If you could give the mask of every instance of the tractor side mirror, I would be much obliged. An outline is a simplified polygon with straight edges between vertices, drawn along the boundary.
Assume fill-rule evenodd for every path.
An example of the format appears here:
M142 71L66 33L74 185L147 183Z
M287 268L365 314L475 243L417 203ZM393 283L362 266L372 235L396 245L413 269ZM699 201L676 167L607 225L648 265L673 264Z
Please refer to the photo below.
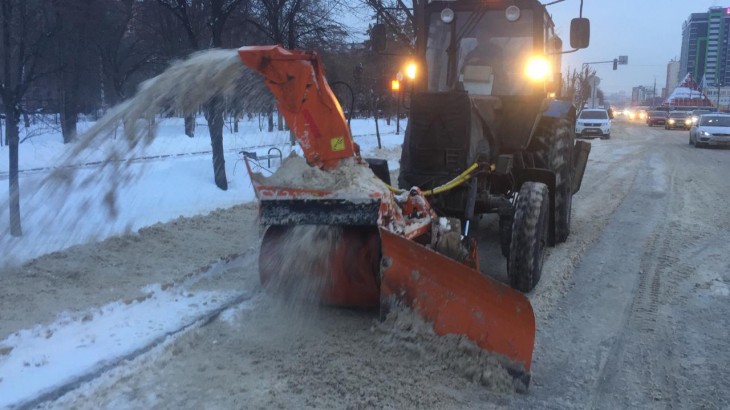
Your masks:
M378 23L373 26L370 31L370 40L372 49L377 52L381 52L385 51L387 42L386 31L386 25L382 23Z
M590 37L590 20L586 18L575 18L571 20L570 35L570 44L572 48L577 49L581 49L589 47Z

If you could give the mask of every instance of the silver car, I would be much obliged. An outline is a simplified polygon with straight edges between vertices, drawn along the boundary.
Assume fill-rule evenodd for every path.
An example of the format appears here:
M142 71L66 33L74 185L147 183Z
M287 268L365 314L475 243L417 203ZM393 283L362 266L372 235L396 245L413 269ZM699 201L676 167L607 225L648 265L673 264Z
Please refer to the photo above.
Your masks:
M722 114L715 113L711 114L704 114L699 117L697 125L691 126L689 134L689 144L693 145L698 148L705 146L726 146L730 147L730 114Z

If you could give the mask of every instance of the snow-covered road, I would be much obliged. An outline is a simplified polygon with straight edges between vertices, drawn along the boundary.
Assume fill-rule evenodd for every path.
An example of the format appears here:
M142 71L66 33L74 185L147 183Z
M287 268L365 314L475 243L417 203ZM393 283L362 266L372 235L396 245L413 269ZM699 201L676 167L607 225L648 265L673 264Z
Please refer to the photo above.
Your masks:
M36 392L3 404L25 403L42 408L481 408L726 408L730 403L730 383L724 375L730 355L724 347L729 335L730 219L726 205L730 200L725 176L730 175L730 150L696 149L687 144L686 133L615 121L611 140L594 142L585 178L573 206L573 232L567 242L549 250L540 284L529 296L538 320L532 384L527 394L516 394L499 385L484 387L446 357L411 329L385 329L376 323L374 312L299 307L275 302L259 292L256 258L260 236L256 220L256 207L252 204L217 210L209 215L179 219L128 235L44 256L23 267L4 271L0 278L0 338L0 385L0 394L10 383L31 386L31 376L5 370L20 351L13 338L35 335L40 350L21 355L39 360L19 365L31 371L54 364L48 345L66 329L96 328L93 338L79 331L75 355L105 338L130 333L128 328L108 328L134 309L148 313L149 320L139 326L158 329L145 335L169 335L153 342L154 347L131 351L127 360L87 370L93 377L36 387ZM189 308L203 315L229 302L238 295L256 295L210 319L177 332L157 323L155 312L179 305L181 324ZM496 223L485 219L483 239L497 248ZM393 147L380 151L390 160L398 157ZM222 257L236 262L211 270ZM498 278L505 268L494 266ZM175 330L186 326L169 322Z

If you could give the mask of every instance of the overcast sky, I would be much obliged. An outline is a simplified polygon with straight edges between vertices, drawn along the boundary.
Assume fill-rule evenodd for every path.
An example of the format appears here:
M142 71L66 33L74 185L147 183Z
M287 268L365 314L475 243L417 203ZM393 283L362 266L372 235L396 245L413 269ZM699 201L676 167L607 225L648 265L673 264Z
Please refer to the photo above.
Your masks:
M617 71L612 71L612 64L600 64L594 66L601 81L600 88L608 94L624 90L630 95L632 87L641 85L652 86L656 77L657 93L666 85L666 65L673 58L679 60L681 48L682 25L691 13L707 12L708 8L714 6L730 7L730 0L584 0L583 15L591 20L591 40L589 48L570 54L566 54L563 59L563 72L567 71L567 65L579 68L585 62L612 60L620 55L627 55L629 64L624 66L619 66ZM567 49L569 45L570 20L579 15L580 0L568 0L548 7L555 21L557 29ZM541 0L545 5L551 1Z

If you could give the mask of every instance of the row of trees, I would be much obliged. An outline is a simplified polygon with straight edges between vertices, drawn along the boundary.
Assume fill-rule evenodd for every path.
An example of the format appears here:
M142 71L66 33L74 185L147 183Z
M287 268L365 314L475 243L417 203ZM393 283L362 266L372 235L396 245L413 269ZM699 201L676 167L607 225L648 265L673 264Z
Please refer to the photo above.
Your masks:
M354 107L343 104L347 112L371 112L388 107L389 83L404 61L402 57L413 51L418 6L426 0L413 0L411 5L404 4L403 0L360 0L356 4L343 0L0 0L0 104L5 120L5 141L9 149L10 230L12 235L21 235L18 175L19 125L22 117L39 112L50 112L59 115L64 142L70 142L76 137L76 125L81 114L98 113L132 96L140 83L162 72L172 62L206 48L230 48L259 44L282 44L285 48L317 49L325 62L328 79L342 102L357 101ZM274 101L262 98L254 103L245 99L226 104L217 96L200 107L208 123L213 155L213 166L216 186L227 189L223 152L224 109L237 116L244 110L268 113L270 130L273 126ZM372 54L367 44L347 44L350 28L342 23L343 9L362 6L390 25L388 43L389 55ZM563 95L584 95L588 72L565 74ZM185 119L185 133L191 137L195 134L194 112L181 112ZM336 87L342 81L352 87Z
M573 101L577 107L583 107L592 94L592 89L589 81L591 77L596 75L596 70L587 65L582 67L581 71L573 69L572 72L568 66L562 80L562 88L561 92L564 97ZM603 104L604 96L602 90L596 89L596 95L601 105Z
M72 142L76 135L76 125L81 114L101 112L133 95L141 82L162 72L172 62L206 48L235 48L246 45L265 44L281 44L287 48L315 49L321 52L328 68L328 79L353 84L360 104L372 104L373 94L386 92L381 75L387 71L387 58L367 59L363 47L349 47L347 41L350 29L342 23L343 8L353 6L342 0L0 0L0 102L5 124L4 138L9 150L10 233L16 236L21 235L18 174L19 126L23 117L40 111L58 114L64 142ZM213 155L213 165L216 185L225 190L227 186L223 157L223 115L225 107L221 98L214 97L200 108L208 122ZM194 112L185 112L186 134L192 138L195 131ZM252 109L273 112L273 101L265 100Z

